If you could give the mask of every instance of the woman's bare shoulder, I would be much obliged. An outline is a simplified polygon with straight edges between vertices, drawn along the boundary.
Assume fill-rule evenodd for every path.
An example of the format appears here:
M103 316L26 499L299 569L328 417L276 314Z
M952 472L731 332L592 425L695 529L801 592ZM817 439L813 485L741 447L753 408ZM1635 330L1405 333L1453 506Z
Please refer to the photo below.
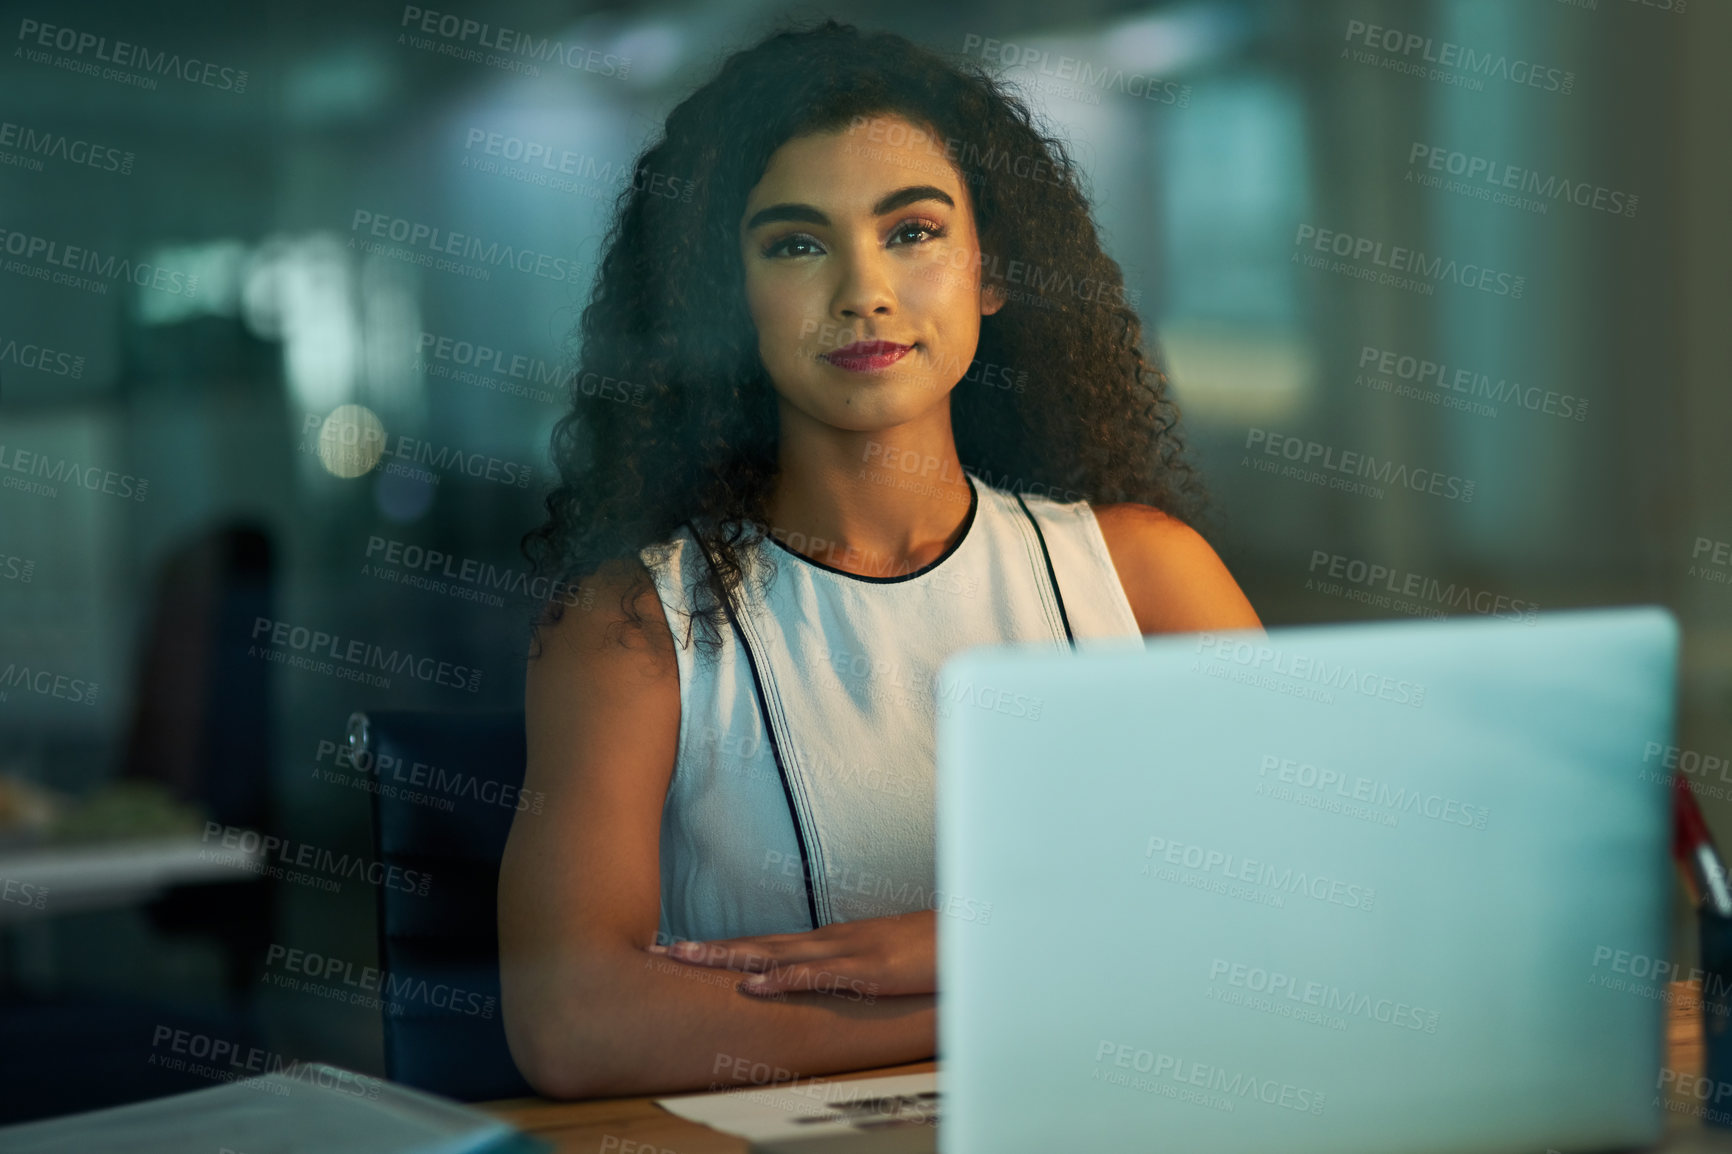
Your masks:
M1229 571L1203 536L1182 520L1152 506L1127 502L1090 506L1140 629L1144 634L1261 628L1261 621Z
M609 564L579 582L557 620L542 619L532 640L525 682L525 704L533 767L542 760L537 754L555 748L568 757L572 748L609 748L647 729L670 732L677 729L679 713L678 663L674 640L653 583L641 565Z
M529 659L532 672L538 664L554 668L579 666L616 670L623 666L645 665L671 671L675 661L674 643L660 596L647 568L640 562L609 561L579 580L557 586L559 600L545 605L531 637Z

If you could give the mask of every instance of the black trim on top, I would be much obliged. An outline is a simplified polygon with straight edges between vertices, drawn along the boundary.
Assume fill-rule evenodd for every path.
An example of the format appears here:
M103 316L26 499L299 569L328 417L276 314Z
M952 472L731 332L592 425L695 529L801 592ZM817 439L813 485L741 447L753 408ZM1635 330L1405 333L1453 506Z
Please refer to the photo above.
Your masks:
M1034 528L1046 566L1047 571L1057 603L1067 642L1074 650L1075 641L1053 565L1044 535L1037 521L1020 493L1013 493L1018 503Z
M755 694L762 722L769 740L800 852L809 915L814 929L821 927L812 881L813 873L811 860L788 774L767 706L766 696L756 657L735 615L731 597L720 587L719 574L709 550L691 522L687 520L686 525L703 553L710 570L712 586L718 594L724 611L746 655L754 684Z
M954 542L939 556L919 569L899 576L885 577L875 577L849 572L821 562L796 551L771 535L766 535L766 539L796 558L826 571L858 581L877 584L899 583L921 576L933 570L956 552L968 535L975 521L979 502L978 489L972 478L965 473L971 492L971 502L961 529Z

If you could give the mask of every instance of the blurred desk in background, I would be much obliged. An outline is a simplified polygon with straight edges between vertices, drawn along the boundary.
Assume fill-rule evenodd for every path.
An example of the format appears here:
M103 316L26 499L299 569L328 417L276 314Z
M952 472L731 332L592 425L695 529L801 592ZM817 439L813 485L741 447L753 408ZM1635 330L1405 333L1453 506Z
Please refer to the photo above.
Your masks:
M42 845L0 851L0 925L51 916L143 904L179 885L258 881L264 874L264 853L225 849L193 835L159 839Z

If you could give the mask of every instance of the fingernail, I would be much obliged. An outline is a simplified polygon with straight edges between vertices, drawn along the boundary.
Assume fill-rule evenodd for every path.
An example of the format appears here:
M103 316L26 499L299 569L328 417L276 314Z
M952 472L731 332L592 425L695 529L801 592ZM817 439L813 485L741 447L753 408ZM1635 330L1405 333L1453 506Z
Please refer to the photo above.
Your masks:
M763 989L767 981L766 975L756 974L746 977L741 983L741 988L749 992L755 992Z
M650 952L657 954L667 954L668 948L664 946L656 944L652 944L645 948Z

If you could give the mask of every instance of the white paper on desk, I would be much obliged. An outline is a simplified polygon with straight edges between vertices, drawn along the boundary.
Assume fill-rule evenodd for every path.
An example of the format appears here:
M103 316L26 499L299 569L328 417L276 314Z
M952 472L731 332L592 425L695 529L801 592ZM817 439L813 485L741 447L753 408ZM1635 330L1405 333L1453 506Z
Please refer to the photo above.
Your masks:
M937 1122L938 1074L934 1072L847 1080L812 1078L773 1087L656 1099L657 1104L681 1117L751 1141L845 1133L885 1125L891 1120Z
M371 1077L321 1064L305 1064L294 1075L277 1073L153 1100L0 1129L0 1149L10 1154L46 1154L69 1151L125 1151L129 1154L181 1154L189 1150L217 1151L223 1148L254 1154L461 1154L480 1151L516 1132L510 1125L477 1110Z

